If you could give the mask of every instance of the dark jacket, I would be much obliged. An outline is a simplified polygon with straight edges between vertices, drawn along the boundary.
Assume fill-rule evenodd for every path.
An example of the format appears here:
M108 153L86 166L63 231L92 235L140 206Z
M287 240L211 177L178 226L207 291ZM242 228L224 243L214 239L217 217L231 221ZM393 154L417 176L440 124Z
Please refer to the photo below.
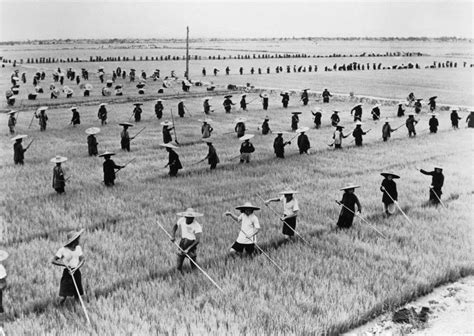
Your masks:
M217 153L213 145L211 143L208 147L208 153L207 157L208 159L208 164L212 165L215 164L219 163L220 161L218 157Z
M25 148L24 150L21 142L15 142L14 146L13 144L14 152L14 163L17 164L22 162L23 164Z
M256 150L255 149L253 145L253 144L248 141L245 141L241 144L240 153L252 153Z
M382 182L381 187L381 190L383 194L382 198L382 202L385 204L392 204L393 202L387 194L387 193L396 201L398 200L398 196L397 187L395 181L385 178ZM385 188L385 192L382 188L382 187Z
M301 133L298 137L297 142L300 153L306 153L310 148L310 144L309 139L307 135L303 133Z
M265 135L269 133L270 132L270 128L269 125L268 120L264 120L264 122L262 124L262 134Z
M278 135L274 140L273 146L275 155L278 157L283 158L284 156L284 146L285 146L283 137L280 135Z
M118 169L122 167L120 166L115 164L115 162L109 158L105 160L103 164L104 182L107 185L113 184L116 176L115 171L115 169Z
M65 184L65 180L63 171L61 167L62 166L55 166L53 170L53 177L52 186L54 189L63 188L64 188Z
M162 129L163 137L163 141L165 144L171 142L172 140L171 132L169 132L173 129L170 127L170 128L167 126L163 126L163 131Z
M432 180L431 185L432 185L434 189L441 191L442 188L444 183L444 175L440 172L433 171L429 172L422 169L421 168L420 172L425 175L429 175L432 176Z

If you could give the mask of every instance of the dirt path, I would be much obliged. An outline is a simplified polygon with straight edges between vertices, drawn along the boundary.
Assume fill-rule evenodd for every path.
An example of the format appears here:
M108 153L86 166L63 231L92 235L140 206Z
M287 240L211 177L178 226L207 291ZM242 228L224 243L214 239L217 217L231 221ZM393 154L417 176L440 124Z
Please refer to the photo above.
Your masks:
M418 314L422 307L429 307L428 322L415 321L411 323L396 323L392 321L393 312L387 313L364 325L345 334L346 335L415 335L419 336L424 335L474 335L474 276L470 276L462 279L454 283L436 288L432 293L406 305L403 308L411 309L413 307Z

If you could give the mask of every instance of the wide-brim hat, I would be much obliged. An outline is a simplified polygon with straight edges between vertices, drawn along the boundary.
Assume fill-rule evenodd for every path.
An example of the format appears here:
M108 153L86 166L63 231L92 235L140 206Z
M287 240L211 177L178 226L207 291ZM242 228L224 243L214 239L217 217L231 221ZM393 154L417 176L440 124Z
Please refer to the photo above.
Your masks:
M211 97L205 97L204 96L203 101L210 100L213 98Z
M379 108L380 106L380 104L375 104L373 108Z
M142 105L145 103L138 102L137 103L133 103L133 105L140 106L138 105Z
M415 116L415 113L409 113L408 116Z
M355 103L354 108L360 106L364 105L361 103L357 103L359 104L356 104Z
M443 170L442 166L441 168L440 165L437 165L433 168L436 169Z
M259 207L253 205L249 202L245 202L244 204L239 206L235 207L235 209L240 210L250 209L255 210L260 210L260 207Z
M74 111L78 109L78 107L74 106L69 109L72 111Z
M381 173L382 176L386 177L390 176L394 179L396 179L400 178L400 176L396 174L389 172L384 172L386 173Z
M240 118L236 118L235 121L236 123L240 122L244 122L248 120L247 119L242 117L238 117Z
M29 136L27 135L22 134L20 135L16 135L15 137L11 138L11 141L15 141L21 139L23 139Z
M39 95L35 92L32 92L28 94L32 96L36 96Z
M269 120L271 119L267 116L265 116L264 120Z
M208 123L212 122L212 119L198 119L198 121L204 123Z
M13 110L11 111L6 113L10 115L13 114L17 113L17 110Z
M387 123L391 121L390 118L386 117L385 120L386 124Z
M232 98L232 95L225 95L224 98Z
M281 192L278 193L281 195L295 194L299 193L298 191L290 189L286 189L288 190L285 190Z
M301 91L306 91L310 89L308 88L306 88Z
M248 95L246 94L241 94L241 97L246 97Z
M85 130L85 132L86 134L93 135L100 133L100 128L96 127L92 127Z
M318 112L322 112L322 108L320 107L315 107L314 109Z
M273 131L273 133L278 134L283 134L281 135L286 134L290 133L289 132L280 130L277 130Z
M68 245L75 240L81 236L81 235L84 231L84 229L82 229L78 231L71 231L67 233L67 240L65 244L62 246L66 246Z
M42 106L38 108L38 111L44 111L48 109L48 106Z
M94 87L92 85L88 83L89 84L85 84L85 89L90 90Z
M438 97L437 96L433 96L428 99L430 100L434 100Z
M341 191L351 189L359 188L361 186L354 184L347 184L347 185L340 189Z
M98 157L103 157L116 155L115 154L114 152L106 151L103 153L98 155Z
M309 127L301 127L299 128L294 132L299 133L303 133L308 131L309 129Z
M254 134L246 134L238 139L241 141L244 141L252 139L254 136Z
M360 121L357 121L355 124L356 126L360 126L364 124Z
M111 84L113 83L113 80L107 80L106 83Z
M168 121L164 121L160 123L160 125L165 126L172 126L173 124L172 122Z
M116 85L115 87L116 91L118 89L122 89L122 85Z
M415 100L419 101L423 100L423 98L418 98Z
M335 113L339 113L341 111L335 110L332 111Z
M50 162L55 163L61 163L67 161L67 158L65 157L59 156L57 156L53 158L50 161Z
M201 213L197 212L192 208L188 208L183 212L178 212L177 214L178 216L187 217L201 217L204 215Z
M100 103L99 106L104 106L108 105L108 103Z
M302 112L297 112L299 111L295 112L291 112L291 114L302 114Z
M0 262L5 260L7 259L9 255L8 252L4 251L5 250L0 250Z
M402 101L401 101L397 103L399 104L397 105L403 105L406 103Z
M261 96L264 98L269 98L269 95L267 93L263 93Z
M13 75L12 80L17 81L19 81L21 79L15 76L14 77Z
M335 129L343 129L346 127L339 125L334 126L337 128Z
M134 124L127 122L123 122L118 124L121 126L132 127L134 126Z
M171 143L167 143L165 144L158 144L163 147L175 149L180 148Z
M428 113L428 115L433 116L439 116L439 113L433 112L432 113Z
M155 100L158 102L162 102L164 100L160 99Z

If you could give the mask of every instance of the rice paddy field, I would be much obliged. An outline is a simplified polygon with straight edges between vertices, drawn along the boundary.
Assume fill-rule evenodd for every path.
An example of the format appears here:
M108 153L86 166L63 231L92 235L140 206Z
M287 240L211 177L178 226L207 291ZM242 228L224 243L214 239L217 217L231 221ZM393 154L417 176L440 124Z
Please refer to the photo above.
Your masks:
M155 118L153 105L162 81L147 81L147 94L138 96L134 83L123 82L125 97L101 97L99 81L94 73L90 81L95 89L90 97L73 96L50 101L48 92L34 101L24 99L31 82L20 88L17 132L35 139L21 167L14 165L6 114L0 114L0 168L1 248L11 253L6 263L9 287L4 292L5 319L4 328L7 335L42 334L77 335L305 335L336 334L347 331L384 311L395 308L443 284L474 273L472 240L473 166L473 130L464 127L468 109L461 109L460 130L451 129L448 105L473 106L472 68L442 69L382 70L374 72L294 73L259 75L200 76L201 63L191 63L195 79L214 82L220 91L228 84L264 86L270 94L270 109L263 112L257 90L249 91L247 101L254 101L245 112L234 106L230 115L223 112L223 94L209 92L203 87L192 87L190 94L180 92L178 83L164 93L165 114L162 120ZM87 261L82 269L85 300L92 324L88 328L80 305L70 302L61 307L57 296L61 271L49 262L71 229L86 228L81 241ZM158 226L158 222L170 231L179 213L190 206L202 213L203 239L198 248L198 262L223 289L221 293L200 273L186 268L184 275L175 270L176 249ZM396 118L396 101L405 98L411 90L421 97L438 95L440 128L437 134L429 134L427 107L418 115L417 136L409 139L404 125L386 142L381 141L382 122L371 121L370 110L375 102L381 102L382 119L389 117L394 128L404 124L406 118ZM261 254L251 258L232 257L227 252L239 233L238 225L222 214L247 201L263 207L257 213L262 227L258 244L283 269L282 273ZM284 242L278 217L259 199L274 197L285 188L297 188L301 211L296 229L311 245L299 240ZM275 134L261 136L260 125L268 114L271 129L289 131L292 111L301 111L300 125L309 127L310 155L299 155L295 140L285 148L285 159L276 159L272 146ZM387 237L383 238L360 219L348 231L336 231L341 187L350 181L362 185L356 192L362 204L362 216ZM349 111L360 100L364 105L363 128L372 130L364 137L364 147L354 147L351 136L344 140L343 150L336 151L331 146L333 129L329 119L333 109L338 109L347 135L354 127ZM99 151L116 151L115 162L121 164L136 159L118 174L115 187L107 189L102 183L102 158L88 157L85 129L94 126L102 128L98 135ZM207 145L201 141L202 96L212 94L214 143L221 162L213 172L205 162L195 164L207 154ZM170 119L173 108L180 157L184 167L176 179L167 176L167 153L162 147L161 121ZM393 171L402 177L397 180L400 206L411 219L411 224L400 213L385 219L379 190L382 171ZM144 102L142 121L130 130L131 136L147 127L131 144L131 152L120 151L120 123L129 119L135 100ZM251 140L256 150L249 164L238 164L240 142L233 132L236 117L247 117L247 132L257 135ZM417 168L431 170L436 164L444 168L443 208L427 205L430 177L418 173ZM51 186L53 164L48 161L57 154L69 159L63 166L69 179L64 195L57 195ZM301 89L307 87L312 89L309 106L302 106L298 93L292 94L288 109L281 108L279 89ZM69 67L66 63L20 65L29 79L38 68L44 68L49 79L42 83L48 88L52 69ZM183 63L128 62L125 66L140 69L173 68L180 77ZM35 107L49 104L47 132L40 132L36 119L28 129ZM108 101L109 123L101 127L97 118L98 102ZM323 109L322 128L314 129L311 110L319 106ZM82 118L79 127L69 126L72 105L77 105ZM336 95L329 104L321 104L319 93L325 86ZM178 100L184 98L188 111L183 119L176 116ZM8 87L11 64L1 69L2 87ZM108 74L119 65L108 62L102 64ZM295 45L280 45L273 50L296 50ZM92 73L101 63L83 63ZM234 91L232 100L238 104L240 91ZM281 204L271 203L273 208L281 213ZM250 45L229 47L251 50ZM305 62L309 59L291 59L283 61ZM420 57L419 63L433 63ZM373 48L388 49L377 43ZM469 58L470 48L463 49Z

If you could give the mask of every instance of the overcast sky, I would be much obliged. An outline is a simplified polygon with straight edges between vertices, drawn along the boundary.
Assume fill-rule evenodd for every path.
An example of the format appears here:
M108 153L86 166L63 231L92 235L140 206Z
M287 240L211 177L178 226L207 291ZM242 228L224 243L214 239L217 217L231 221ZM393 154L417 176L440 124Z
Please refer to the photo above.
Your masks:
M453 36L474 38L473 27L474 1L424 1L419 0L403 1L278 1L172 1L136 1L72 0L50 1L0 0L0 41L36 39L71 38L121 38L126 37L149 38L185 38L185 26L190 26L191 37L285 37L320 36L331 37L354 36L426 36L430 37L443 36Z

